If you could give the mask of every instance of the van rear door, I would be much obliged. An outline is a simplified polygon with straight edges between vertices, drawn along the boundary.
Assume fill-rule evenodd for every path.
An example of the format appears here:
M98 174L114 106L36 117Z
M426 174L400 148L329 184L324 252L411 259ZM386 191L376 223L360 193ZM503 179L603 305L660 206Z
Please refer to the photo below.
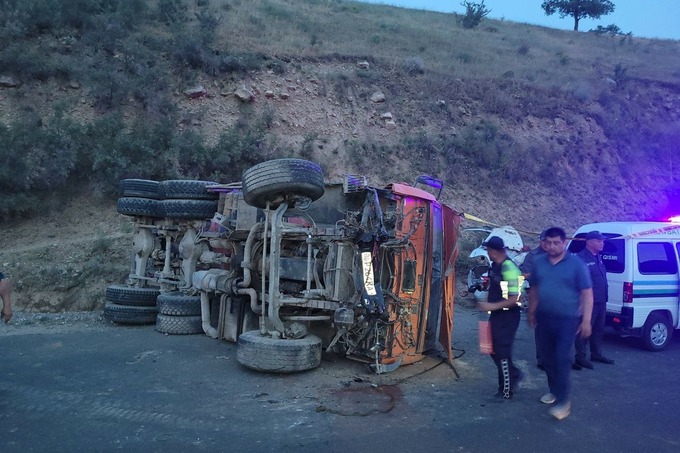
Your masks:
M670 315L673 326L677 325L678 303L678 269L677 246L674 241L661 239L636 239L632 241L636 252L637 260L633 285L634 315L633 328L642 327L645 323L650 313L657 312Z

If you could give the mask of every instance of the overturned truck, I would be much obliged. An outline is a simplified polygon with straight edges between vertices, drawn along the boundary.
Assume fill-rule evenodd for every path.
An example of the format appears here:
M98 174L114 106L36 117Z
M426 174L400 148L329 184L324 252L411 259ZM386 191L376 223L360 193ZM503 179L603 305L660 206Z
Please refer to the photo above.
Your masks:
M413 185L395 183L383 188L370 187L365 177L348 175L336 183L325 183L320 165L302 159L278 159L257 164L244 172L241 183L222 184L200 181L171 181L123 180L123 197L118 200L118 211L134 218L134 250L130 274L126 285L115 285L118 294L158 293L158 325L176 319L168 315L189 313L207 336L237 342L237 359L243 366L262 371L286 373L311 369L319 365L323 349L368 363L378 373L389 372L400 366L421 360L424 354L435 351L451 360L454 272L460 217L454 210L438 201L442 181L423 176ZM105 314L120 314L120 308L108 303Z

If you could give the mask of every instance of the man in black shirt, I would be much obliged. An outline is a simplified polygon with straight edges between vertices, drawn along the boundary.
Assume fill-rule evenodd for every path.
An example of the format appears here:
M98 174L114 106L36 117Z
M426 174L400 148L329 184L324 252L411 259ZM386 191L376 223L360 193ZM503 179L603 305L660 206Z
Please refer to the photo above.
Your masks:
M605 237L598 231L592 231L586 234L586 247L577 254L585 263L589 271L593 286L593 306L591 322L592 328L592 333L589 339L584 339L577 337L575 342L576 352L575 363L584 368L592 369L593 365L586 357L587 344L590 344L590 360L613 365L614 361L604 356L601 349L606 313L606 303L608 299L608 289L607 272L600 255L604 247Z
M489 273L489 279L488 302L477 302L480 310L490 312L491 337L494 351L491 355L498 369L498 391L496 396L505 400L511 399L520 382L523 378L523 372L513 364L512 357L513 344L520 320L520 308L518 301L523 280L520 270L507 255L503 239L497 236L493 236L482 244L486 249L492 263Z

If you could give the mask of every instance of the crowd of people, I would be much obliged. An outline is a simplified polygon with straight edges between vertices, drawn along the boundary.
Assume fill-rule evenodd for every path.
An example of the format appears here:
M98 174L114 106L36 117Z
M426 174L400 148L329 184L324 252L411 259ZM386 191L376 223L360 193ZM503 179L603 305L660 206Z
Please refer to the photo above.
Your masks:
M489 321L491 328L492 350L491 357L498 368L498 399L511 400L525 374L513 364L512 352L515 335L520 323L521 313L520 293L525 279L528 283L527 321L535 332L537 366L545 371L549 391L539 399L550 406L549 413L558 420L566 419L571 413L570 388L570 371L584 368L593 369L592 360L611 365L615 362L603 355L602 344L608 288L605 268L600 255L604 245L604 236L597 231L590 231L585 238L585 248L577 254L567 252L567 237L563 228L551 227L540 233L539 246L529 252L519 268L508 256L502 238L494 235L482 244L486 249L490 259L488 300L477 304L480 310L490 312ZM590 348L590 361L586 356Z

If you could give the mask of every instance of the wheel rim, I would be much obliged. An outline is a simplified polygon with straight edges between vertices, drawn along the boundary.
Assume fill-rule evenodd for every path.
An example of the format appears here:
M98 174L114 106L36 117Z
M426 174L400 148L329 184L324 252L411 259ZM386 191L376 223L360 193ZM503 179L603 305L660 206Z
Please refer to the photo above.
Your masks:
M652 326L650 333L650 339L653 344L657 346L661 346L666 342L668 335L668 331L666 325L662 323L657 323Z

